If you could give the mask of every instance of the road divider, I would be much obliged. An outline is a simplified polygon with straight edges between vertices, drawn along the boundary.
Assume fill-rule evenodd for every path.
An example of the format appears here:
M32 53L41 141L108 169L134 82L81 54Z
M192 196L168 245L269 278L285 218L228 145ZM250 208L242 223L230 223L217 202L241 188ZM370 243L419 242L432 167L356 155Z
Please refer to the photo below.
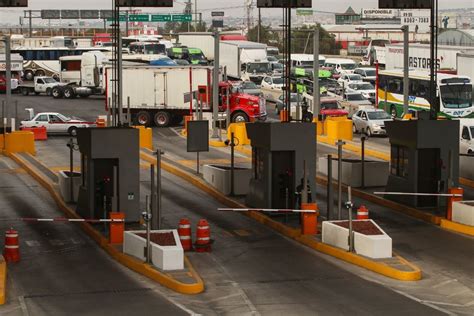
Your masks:
M3 256L1 254L0 256L0 305L4 305L6 301L6 289L7 271L7 265L5 260Z
M204 291L204 282L200 276L193 267L189 260L185 256L185 266L187 270L187 276L193 281L189 282L184 282L177 279L182 277L183 271L162 272L147 264L135 258L125 254L115 246L109 243L109 240L102 235L99 231L95 230L91 224L86 222L78 223L83 230L102 248L114 259L132 270L145 276L153 280L170 289L182 294L197 294ZM82 219L79 215L66 204L49 179L45 176L35 167L25 159L18 154L13 153L9 155L15 162L21 166L49 192L58 206L65 214L68 218L75 219ZM30 158L37 161L32 155Z
M0 148L4 148L5 154L11 154L21 152L26 152L32 155L36 155L36 150L34 140L34 136L33 132L29 131L13 131L15 132L0 135Z

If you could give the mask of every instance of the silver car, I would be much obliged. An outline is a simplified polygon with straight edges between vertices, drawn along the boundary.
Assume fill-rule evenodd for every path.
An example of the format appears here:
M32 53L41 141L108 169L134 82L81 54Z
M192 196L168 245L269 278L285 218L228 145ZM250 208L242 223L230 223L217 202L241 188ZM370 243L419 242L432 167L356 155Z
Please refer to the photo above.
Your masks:
M379 109L361 109L355 113L352 117L353 125L353 133L364 133L368 136L379 135L386 135L385 121L392 121L391 116L383 110Z

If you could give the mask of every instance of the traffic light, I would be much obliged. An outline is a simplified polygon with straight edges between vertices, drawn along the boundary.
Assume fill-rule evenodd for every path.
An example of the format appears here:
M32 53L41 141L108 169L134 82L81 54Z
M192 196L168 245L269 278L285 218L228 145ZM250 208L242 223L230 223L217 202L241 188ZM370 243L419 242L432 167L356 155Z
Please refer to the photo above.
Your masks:
M28 0L0 0L0 7L27 7L28 5Z

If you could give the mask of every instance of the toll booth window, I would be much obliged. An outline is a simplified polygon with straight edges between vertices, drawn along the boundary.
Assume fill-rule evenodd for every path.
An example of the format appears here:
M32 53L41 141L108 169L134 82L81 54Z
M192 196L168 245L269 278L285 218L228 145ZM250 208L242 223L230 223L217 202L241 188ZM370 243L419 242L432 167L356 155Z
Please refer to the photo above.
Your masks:
M403 177L408 177L408 172L409 165L408 156L409 152L407 147L394 145L391 148L391 161L390 170L391 174L396 176Z

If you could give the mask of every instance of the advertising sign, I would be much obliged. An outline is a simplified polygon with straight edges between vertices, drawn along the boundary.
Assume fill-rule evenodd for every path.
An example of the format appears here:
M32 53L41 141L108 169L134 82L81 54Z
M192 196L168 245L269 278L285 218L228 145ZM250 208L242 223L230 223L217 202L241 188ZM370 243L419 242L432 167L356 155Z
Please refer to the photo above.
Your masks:
M213 11L215 12L211 12L212 20L212 26L216 28L220 28L224 27L224 12L222 11Z
M64 19L79 19L80 17L79 10L61 10L61 18Z
M401 10L401 25L409 25L409 31L418 33L419 32L428 32L430 25L430 10Z
M99 10L80 10L80 18L83 19L98 19L99 17Z
M384 18L389 19L393 18L398 17L398 10L392 9L362 9L362 18L371 19L382 19Z

